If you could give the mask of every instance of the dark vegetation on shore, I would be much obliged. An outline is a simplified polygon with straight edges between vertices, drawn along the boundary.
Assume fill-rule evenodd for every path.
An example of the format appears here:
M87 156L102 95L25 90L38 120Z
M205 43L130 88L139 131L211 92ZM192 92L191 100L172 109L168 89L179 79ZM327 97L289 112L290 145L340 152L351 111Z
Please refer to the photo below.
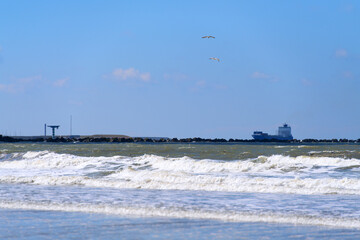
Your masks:
M209 139L196 137L194 138L184 138L180 139L176 138L161 138L157 139L151 138L134 138L128 137L124 138L112 137L81 137L77 138L65 137L56 137L55 139L42 137L30 139L24 139L5 136L0 135L0 142L54 142L65 143L69 142L71 143L75 142L90 143L243 143L266 142L293 143L360 143L360 138L356 140L342 139L310 139L296 140L298 139L284 141L278 140L266 140L240 139L225 139L221 138Z

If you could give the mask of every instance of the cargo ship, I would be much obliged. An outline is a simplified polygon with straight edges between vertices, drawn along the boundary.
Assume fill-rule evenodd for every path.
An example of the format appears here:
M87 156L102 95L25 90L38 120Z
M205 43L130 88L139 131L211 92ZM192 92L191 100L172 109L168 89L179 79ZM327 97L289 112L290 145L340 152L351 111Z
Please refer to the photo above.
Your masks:
M270 135L261 131L254 131L253 135L251 136L256 140L278 140L282 141L293 140L293 137L291 133L291 127L287 124L286 123L284 124L278 128L278 134L276 135Z

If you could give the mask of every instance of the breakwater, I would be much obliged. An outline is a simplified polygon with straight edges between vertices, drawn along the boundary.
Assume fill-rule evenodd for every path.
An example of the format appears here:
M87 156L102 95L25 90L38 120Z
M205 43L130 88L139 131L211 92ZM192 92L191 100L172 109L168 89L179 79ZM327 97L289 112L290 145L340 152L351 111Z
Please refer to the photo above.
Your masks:
M73 137L65 136L67 137L60 136L53 139L49 137L16 137L4 136L0 135L0 142L58 142L62 143L71 142L96 143L159 143L240 143L263 142L269 142L292 143L360 143L360 138L355 140L353 139L309 139L278 140L274 139L268 140L240 139L236 139L230 138L231 139L217 138L212 139L210 138L202 138L198 137L190 138L158 138L136 137L112 137L90 136L80 137L82 136Z

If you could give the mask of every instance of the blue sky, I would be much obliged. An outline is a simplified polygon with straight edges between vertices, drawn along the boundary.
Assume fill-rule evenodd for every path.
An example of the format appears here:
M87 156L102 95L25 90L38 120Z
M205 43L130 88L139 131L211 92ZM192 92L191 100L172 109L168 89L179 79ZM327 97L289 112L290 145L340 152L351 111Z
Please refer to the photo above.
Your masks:
M88 1L25 1L1 0L0 5L0 134L15 135L42 135L44 123L61 125L57 133L67 135L70 131L70 114L73 119L73 134L123 134L134 136L249 138L255 129L275 134L276 128L284 122L291 124L295 138L360 138L360 43L360 3L356 1L202 1ZM203 35L213 35L216 39L202 39ZM216 56L220 62L208 59Z

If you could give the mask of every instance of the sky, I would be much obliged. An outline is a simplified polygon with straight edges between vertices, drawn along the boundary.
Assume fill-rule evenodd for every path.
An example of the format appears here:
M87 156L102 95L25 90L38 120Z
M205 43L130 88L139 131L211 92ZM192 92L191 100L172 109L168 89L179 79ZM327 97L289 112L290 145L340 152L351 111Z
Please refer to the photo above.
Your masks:
M44 135L44 123L60 125L57 135L70 135L70 116L72 116L72 134L86 135L97 134L123 134L135 137L187 137L251 139L252 132L257 130L274 134L279 126L286 122L291 126L294 138L341 138L360 139L360 1L299 0L289 1L284 0L222 1L203 0L192 1L130 0L126 1L98 0L75 1L65 0L0 0L0 134L13 136L26 135ZM209 34L216 38L201 38ZM208 59L212 57L218 57L220 61Z

